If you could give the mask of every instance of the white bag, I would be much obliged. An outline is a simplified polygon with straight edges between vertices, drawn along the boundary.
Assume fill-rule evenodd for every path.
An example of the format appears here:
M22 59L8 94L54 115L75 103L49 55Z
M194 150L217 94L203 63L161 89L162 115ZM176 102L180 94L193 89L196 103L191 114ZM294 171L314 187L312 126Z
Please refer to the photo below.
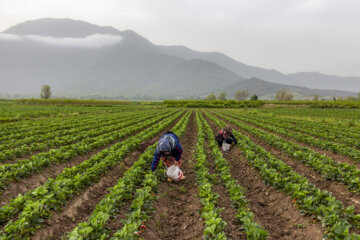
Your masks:
M229 151L231 145L227 143L224 141L222 145L222 150L225 151Z
M175 165L173 165L169 167L166 172L167 176L175 181L179 181L180 179L183 175L183 174L182 170Z

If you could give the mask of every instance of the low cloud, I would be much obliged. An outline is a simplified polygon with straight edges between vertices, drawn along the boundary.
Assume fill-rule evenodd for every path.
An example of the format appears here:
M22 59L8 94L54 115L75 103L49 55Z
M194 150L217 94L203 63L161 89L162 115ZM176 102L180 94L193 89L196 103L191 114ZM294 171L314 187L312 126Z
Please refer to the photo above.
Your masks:
M0 33L0 40L21 40L21 37L17 35L12 34Z
M56 38L47 36L29 35L20 35L0 33L0 40L14 41L29 40L35 42L61 47L66 47L89 48L101 48L106 46L113 45L118 43L122 40L121 36L110 35L106 34L96 34L90 35L84 38Z

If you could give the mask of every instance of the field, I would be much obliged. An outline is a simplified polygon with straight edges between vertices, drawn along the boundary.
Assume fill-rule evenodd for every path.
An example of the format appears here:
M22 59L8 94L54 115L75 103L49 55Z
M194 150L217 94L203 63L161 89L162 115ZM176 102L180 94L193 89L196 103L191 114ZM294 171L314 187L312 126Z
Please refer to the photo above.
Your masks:
M171 107L167 105L134 103L114 104L108 101L101 104L83 104L37 105L0 101L0 239L146 239L274 239L360 239L360 110L319 108L303 106L274 108L260 105L256 108L212 108ZM158 138L168 130L172 130L179 136L183 149L182 166L186 179L179 183L170 183L165 180L165 167L161 164L155 172L149 170ZM225 125L231 125L238 142L229 152L222 152L214 140L214 135Z

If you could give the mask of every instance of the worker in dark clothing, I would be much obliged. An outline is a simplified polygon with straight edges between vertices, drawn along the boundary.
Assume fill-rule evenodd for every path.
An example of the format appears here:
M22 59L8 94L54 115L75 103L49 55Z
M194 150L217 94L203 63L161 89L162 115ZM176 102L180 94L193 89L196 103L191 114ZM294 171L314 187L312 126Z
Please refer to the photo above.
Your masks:
M231 145L233 143L237 144L237 140L233 134L232 132L232 128L229 126L227 126L225 127L219 131L215 137L215 139L220 147L222 147L222 144L225 142Z
M178 138L173 132L169 131L168 131L160 137L156 148L151 166L151 171L155 171L159 163L160 159L162 159L165 166L168 167L175 165L179 167L180 169L181 163L181 157L183 150L181 146ZM182 179L186 178L182 175Z

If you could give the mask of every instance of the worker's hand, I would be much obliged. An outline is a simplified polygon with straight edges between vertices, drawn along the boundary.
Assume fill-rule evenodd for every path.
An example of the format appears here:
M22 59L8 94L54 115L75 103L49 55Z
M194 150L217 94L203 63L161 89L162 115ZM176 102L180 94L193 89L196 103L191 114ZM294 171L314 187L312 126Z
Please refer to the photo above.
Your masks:
M174 165L175 165L180 168L180 164L175 160L174 161Z

